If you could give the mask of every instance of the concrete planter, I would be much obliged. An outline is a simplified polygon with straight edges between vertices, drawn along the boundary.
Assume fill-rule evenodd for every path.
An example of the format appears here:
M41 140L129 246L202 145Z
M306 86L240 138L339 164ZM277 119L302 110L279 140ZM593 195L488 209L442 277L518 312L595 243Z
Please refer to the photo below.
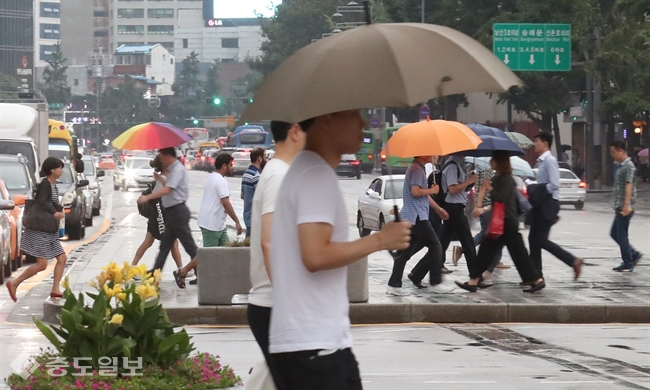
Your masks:
M250 277L250 249L246 247L212 247L208 248L199 248L197 255L198 272L199 276L198 287L198 305L231 305L233 296L237 294L247 294L251 288ZM368 285L368 259L364 258L348 267L348 293L350 302L354 303L367 302L369 298Z

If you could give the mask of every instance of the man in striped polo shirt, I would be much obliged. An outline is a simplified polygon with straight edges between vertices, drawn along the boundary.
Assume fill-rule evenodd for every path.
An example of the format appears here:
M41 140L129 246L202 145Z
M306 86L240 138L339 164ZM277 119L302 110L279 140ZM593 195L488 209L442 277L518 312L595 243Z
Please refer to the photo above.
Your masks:
M246 238L250 237L252 208L253 200L255 192L260 176L262 170L265 164L265 150L261 148L256 148L251 151L250 156L251 164L247 169L242 177L241 192L241 197L244 201L244 220L246 227Z

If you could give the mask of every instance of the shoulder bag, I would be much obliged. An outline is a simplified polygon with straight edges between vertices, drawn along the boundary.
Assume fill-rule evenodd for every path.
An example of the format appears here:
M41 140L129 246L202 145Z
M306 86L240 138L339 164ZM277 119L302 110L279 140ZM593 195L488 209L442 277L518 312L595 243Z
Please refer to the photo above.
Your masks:
M24 226L32 230L50 233L56 233L59 229L59 223L52 213L46 209L46 203L52 203L51 192L51 188L47 188L49 191L47 195L42 194L42 192L45 188L42 184L38 187L35 199L26 200L23 218L23 226Z

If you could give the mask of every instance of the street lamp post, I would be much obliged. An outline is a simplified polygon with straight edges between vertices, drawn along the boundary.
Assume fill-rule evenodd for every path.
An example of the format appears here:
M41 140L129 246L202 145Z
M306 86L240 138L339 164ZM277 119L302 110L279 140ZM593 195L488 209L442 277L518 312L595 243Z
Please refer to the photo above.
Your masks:
M425 0L422 0L421 3L421 23L425 24Z

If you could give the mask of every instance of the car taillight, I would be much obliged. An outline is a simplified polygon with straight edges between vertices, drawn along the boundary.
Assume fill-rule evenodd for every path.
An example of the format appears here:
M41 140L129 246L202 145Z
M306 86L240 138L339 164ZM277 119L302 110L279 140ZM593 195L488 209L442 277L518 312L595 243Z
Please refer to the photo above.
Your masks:
M372 160L373 159L373 155L371 154L369 154L368 157L369 160Z
M353 160L355 161L351 161L350 164L353 165L360 165L360 161L358 160Z
M381 155L381 161L384 162L386 161L386 155Z
M579 186L579 188L586 188L588 187L586 182L582 181L580 181Z

